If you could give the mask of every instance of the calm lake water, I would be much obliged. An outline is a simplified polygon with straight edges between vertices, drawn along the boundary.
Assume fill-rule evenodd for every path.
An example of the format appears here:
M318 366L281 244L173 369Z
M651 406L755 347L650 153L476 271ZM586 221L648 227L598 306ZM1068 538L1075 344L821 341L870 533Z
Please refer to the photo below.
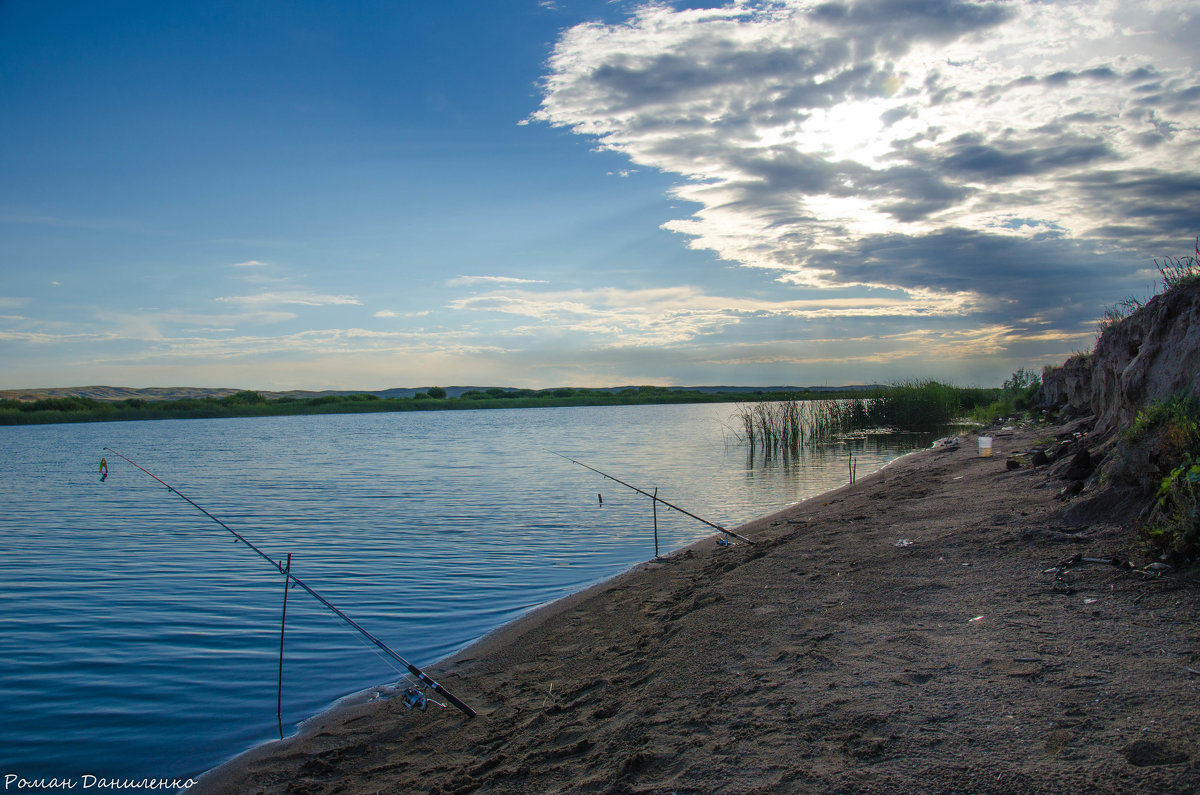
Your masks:
M393 649L420 667L434 662L533 608L654 557L651 500L545 451L558 450L728 528L845 483L849 449L857 454L859 477L931 439L912 435L848 440L790 461L756 462L726 439L729 404L408 413L0 427L0 498L0 773L35 778L127 777L188 778L277 735L276 700L283 577L219 526L137 469L109 454L110 476L101 483L97 466L108 445L173 485L279 561L291 552L293 572ZM354 632L298 588L289 595L284 675L284 733L347 694L398 680L396 669ZM659 509L659 540L664 553L711 534L711 529L679 514Z

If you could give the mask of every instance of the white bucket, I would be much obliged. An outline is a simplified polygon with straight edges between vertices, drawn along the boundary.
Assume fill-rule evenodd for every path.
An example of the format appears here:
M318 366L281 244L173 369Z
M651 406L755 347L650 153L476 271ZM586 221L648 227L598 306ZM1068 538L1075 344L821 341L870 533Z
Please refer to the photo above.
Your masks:
M992 437L978 436L979 454L982 457L992 457Z

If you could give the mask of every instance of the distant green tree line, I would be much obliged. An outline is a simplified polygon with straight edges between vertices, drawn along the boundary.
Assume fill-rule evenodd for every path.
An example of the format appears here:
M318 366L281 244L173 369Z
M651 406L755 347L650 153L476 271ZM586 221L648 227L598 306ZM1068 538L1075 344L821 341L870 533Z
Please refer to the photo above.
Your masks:
M225 396L152 401L140 398L106 401L85 397L44 398L33 401L0 400L0 425L203 418L401 411L686 403L708 403L813 399L833 397L843 393L824 391L768 391L716 393L679 390L655 386L643 386L614 391L563 387L543 390L494 388L470 390L455 398L449 398L444 388L434 387L407 398L383 398L375 394L322 395L310 398L284 397L270 398L256 391L244 390Z

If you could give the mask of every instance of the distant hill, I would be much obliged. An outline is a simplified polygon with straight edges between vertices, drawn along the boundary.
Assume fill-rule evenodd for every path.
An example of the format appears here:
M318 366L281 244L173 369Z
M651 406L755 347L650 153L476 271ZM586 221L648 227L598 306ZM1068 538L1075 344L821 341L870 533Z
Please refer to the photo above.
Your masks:
M133 398L151 401L163 401L187 398L222 397L236 393L244 388L166 387L137 388L106 386L80 386L0 390L0 399L24 401L32 401L44 398L84 397L105 401L118 401ZM723 393L789 392L862 390L874 388L879 385L848 385L844 386L670 386L665 388L672 391L692 391L706 394ZM332 390L316 391L300 390L274 391L258 390L267 398L292 397L301 399L332 395L370 394L385 398L407 398L432 387L392 388L380 390ZM457 397L470 390L485 390L490 387L472 386L446 386L447 397ZM629 389L638 389L637 384L593 389L614 393ZM516 391L514 387L497 387L506 391Z
M0 399L30 401L46 398L85 397L97 400L108 400L115 401L133 398L139 398L145 400L173 400L186 398L221 397L236 393L239 389L229 388L178 387L161 387L139 388L104 386L84 386L76 387L40 388L5 390L0 390Z

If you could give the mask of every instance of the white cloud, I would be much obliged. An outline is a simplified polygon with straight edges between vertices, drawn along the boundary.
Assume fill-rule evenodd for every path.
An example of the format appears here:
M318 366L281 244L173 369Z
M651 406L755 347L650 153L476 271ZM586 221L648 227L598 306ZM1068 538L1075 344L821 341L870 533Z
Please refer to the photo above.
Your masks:
M210 333L218 333L244 325L272 325L295 319L297 315L291 312L261 309L252 309L246 312L225 314L173 311L149 311L123 312L107 310L96 312L96 330L90 333L94 339L103 340L152 341L169 339L179 334L178 328L203 329Z
M954 316L972 312L980 299L970 292L948 293L925 290L896 295L827 297L800 299L734 298L707 294L691 286L633 290L606 288L583 290L532 292L521 290L503 290L457 299L449 304L450 309L473 312L488 311L531 318L538 324L517 329L517 333L583 333L605 345L628 346L669 345L719 333L748 320L774 318L806 320L852 317L897 318Z
M396 312L392 310L379 310L372 315L377 318L383 318L387 319L396 318L414 318L425 317L433 314L432 310L424 310L408 312Z
M461 355L500 354L507 352L505 348L491 344L476 343L460 332L449 332L439 335L416 332L383 332L357 328L341 329L313 329L277 335L242 335L230 337L180 336L161 339L156 345L142 348L138 352L106 358L97 361L150 361L161 360L258 358L283 354L326 357L331 356L370 354L378 356L417 356L433 353Z
M463 286L471 286L479 284L531 284L546 283L545 281L513 277L480 275L478 276L459 276L445 281L444 285L448 287Z
M0 330L0 341L29 343L42 345L61 344L69 344L94 341L101 339L108 339L109 337L101 335L85 333L68 334L30 331L18 331Z
M361 305L361 300L354 296L322 294L306 290L298 289L266 292L248 295L216 297L217 302L239 304L249 306L293 305L314 306L339 305Z
M250 260L242 262L234 263L228 267L237 268L253 268L266 267L265 263L257 260Z
M954 248L966 237L1086 241L1090 251L1143 249L1194 234L1200 181L1200 74L1186 37L1200 30L1195 4L1181 0L1072 2L993 2L882 0L855 2L737 0L721 8L676 10L662 3L642 7L623 25L583 24L563 32L549 62L543 104L531 118L596 138L602 148L623 153L636 165L681 175L673 194L698 206L692 215L664 225L730 261L784 272L793 283L823 286L851 283L947 290L963 267ZM865 242L902 240L931 241L921 274L894 272L886 260L847 267Z

